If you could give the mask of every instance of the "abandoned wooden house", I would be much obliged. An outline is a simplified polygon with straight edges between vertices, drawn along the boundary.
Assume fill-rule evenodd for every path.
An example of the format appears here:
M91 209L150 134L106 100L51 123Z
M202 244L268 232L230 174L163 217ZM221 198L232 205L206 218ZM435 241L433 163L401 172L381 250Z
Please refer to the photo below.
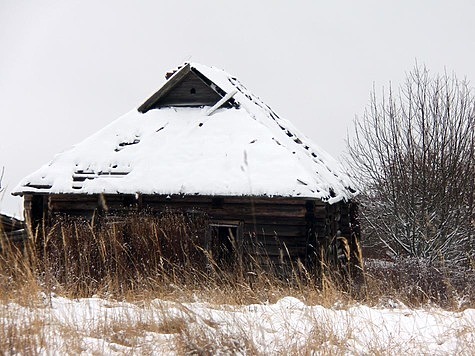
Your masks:
M240 246L256 240L266 255L281 263L289 258L308 262L319 258L319 248L332 246L344 239L345 246L355 249L359 235L356 206L352 201L356 193L349 178L341 169L337 162L303 135L288 121L280 117L248 90L234 77L219 69L195 63L187 63L166 74L166 82L141 105L67 151L56 156L53 160L22 180L13 193L24 197L25 218L29 226L35 227L41 219L52 219L57 213L88 217L105 212L109 214L131 210L149 209L158 213L167 209L206 213L210 220L210 246L223 246L229 243L230 234Z

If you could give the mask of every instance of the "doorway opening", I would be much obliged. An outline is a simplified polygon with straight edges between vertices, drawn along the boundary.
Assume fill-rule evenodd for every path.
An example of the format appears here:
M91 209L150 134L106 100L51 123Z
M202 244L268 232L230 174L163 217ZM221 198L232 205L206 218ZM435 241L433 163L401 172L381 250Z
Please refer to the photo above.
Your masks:
M236 260L237 255L240 251L239 244L242 233L242 224L239 222L219 222L210 224L210 232L207 247L215 263L217 263L219 267L231 266Z

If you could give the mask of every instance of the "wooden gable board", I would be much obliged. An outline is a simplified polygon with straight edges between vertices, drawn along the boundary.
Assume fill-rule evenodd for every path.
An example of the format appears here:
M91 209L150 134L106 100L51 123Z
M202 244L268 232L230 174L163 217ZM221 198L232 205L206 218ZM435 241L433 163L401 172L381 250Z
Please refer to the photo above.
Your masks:
M146 113L146 112L154 107L156 102L163 96L169 92L177 83L181 81L186 74L190 71L190 66L191 65L187 64L177 72L155 93L141 105L137 110L142 113Z
M212 106L221 99L221 96L205 83L194 73L191 71L185 75L183 79L172 88L167 94L162 97L155 103L154 108L168 106Z
M173 106L214 106L226 93L191 66L187 64L180 69L154 94L138 108L139 112L144 113L155 108Z

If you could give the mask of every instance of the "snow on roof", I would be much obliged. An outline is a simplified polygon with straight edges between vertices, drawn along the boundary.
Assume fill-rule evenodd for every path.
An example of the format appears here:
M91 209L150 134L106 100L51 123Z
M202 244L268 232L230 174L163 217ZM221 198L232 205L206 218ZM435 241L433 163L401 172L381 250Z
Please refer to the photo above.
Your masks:
M234 77L221 70L195 63L190 63L180 69L166 82L164 86L184 68L192 69L205 77L213 87L219 87L222 99L212 107L181 107L171 106L139 111L134 109L67 151L57 155L53 160L22 180L12 193L19 196L25 193L126 194L173 194L277 196L316 198L331 203L352 198L356 194L351 181L334 159L304 136L289 122L279 117L257 97L251 93ZM225 102L232 99L235 105L224 107Z

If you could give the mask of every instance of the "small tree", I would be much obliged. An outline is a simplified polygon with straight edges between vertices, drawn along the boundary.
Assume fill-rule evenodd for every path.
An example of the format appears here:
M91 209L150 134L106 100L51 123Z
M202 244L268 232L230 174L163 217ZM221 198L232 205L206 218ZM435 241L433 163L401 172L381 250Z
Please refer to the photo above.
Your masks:
M354 138L348 139L350 163L361 186L361 213L366 236L370 240L379 242L395 255L407 255L426 259L430 262L442 258L453 263L464 262L472 255L475 225L475 98L467 82L458 80L455 76L443 75L431 76L426 68L416 67L408 75L405 82L395 93L390 85L389 92L378 99L373 88L369 106L361 118L356 118Z

